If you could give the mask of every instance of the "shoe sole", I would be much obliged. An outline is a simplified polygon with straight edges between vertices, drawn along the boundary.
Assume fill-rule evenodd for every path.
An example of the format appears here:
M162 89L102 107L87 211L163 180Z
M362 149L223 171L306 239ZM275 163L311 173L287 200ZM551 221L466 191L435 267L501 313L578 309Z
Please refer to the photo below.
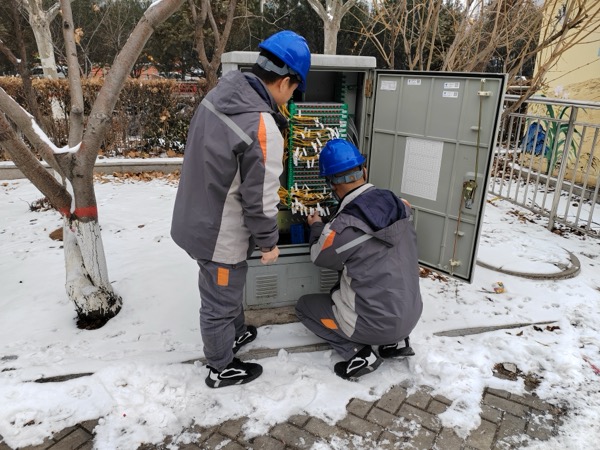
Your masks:
M414 350L410 347L405 347L401 349L395 354L385 355L385 356L379 352L379 356L384 359L405 358L405 357L414 356L415 354Z

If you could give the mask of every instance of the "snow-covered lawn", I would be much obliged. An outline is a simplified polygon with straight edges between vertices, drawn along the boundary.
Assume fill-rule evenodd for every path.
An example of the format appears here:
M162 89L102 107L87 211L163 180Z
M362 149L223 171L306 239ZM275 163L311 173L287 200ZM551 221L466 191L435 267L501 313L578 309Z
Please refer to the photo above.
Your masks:
M115 180L97 185L100 219L111 281L124 300L122 312L99 331L77 330L74 310L64 291L64 265L61 245L47 236L62 223L55 211L30 212L28 205L42 195L26 180L0 182L0 434L11 447L40 443L47 436L80 422L101 417L96 433L95 446L100 449L132 449L142 442L159 442L195 423L206 426L246 415L250 419L244 429L248 437L260 434L294 414L307 413L333 424L344 416L346 403L354 397L373 401L399 382L416 388L425 384L454 403L439 419L464 436L479 425L481 391L487 386L523 394L523 377L514 382L493 377L493 367L500 362L513 362L524 374L531 373L541 380L536 392L541 398L569 408L560 435L539 448L596 448L600 440L600 376L591 365L600 366L600 240L570 235L564 237L551 233L542 225L523 220L530 213L514 214L515 206L497 199L487 203L479 259L489 264L530 272L551 273L558 270L552 263L568 263L568 250L577 256L583 265L579 276L564 280L529 280L477 267L473 284L423 277L421 287L425 305L423 317L410 339L417 354L408 361L386 361L378 370L355 383L338 379L331 368L340 358L331 351L308 353L279 353L277 357L263 359L264 375L248 385L212 391L204 385L205 367L181 362L203 357L198 318L197 265L170 240L169 227L176 186L162 179L145 182ZM263 326L251 348L277 348L321 342L299 323ZM457 338L437 336L433 333L461 328L554 320L553 327L507 329ZM37 378L89 372L93 375L58 383L33 383ZM507 291L496 295L492 286L502 280Z

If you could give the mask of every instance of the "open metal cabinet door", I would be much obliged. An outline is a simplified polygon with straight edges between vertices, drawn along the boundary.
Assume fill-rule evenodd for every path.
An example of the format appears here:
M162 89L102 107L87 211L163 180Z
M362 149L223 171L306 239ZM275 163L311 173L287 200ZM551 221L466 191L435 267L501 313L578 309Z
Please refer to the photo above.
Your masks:
M505 88L505 76L500 74L425 72L376 71L371 115L372 121L367 139L369 181L381 188L389 189L410 202L413 208L418 242L420 265L465 281L472 282L483 215L490 168Z

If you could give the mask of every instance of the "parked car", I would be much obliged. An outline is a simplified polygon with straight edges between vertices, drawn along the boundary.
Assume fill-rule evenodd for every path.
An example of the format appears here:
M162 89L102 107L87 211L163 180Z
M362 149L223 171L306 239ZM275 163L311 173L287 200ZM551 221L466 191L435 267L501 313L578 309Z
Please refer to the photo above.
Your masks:
M42 66L41 65L37 65L30 69L30 72L31 76L40 78L44 76L44 71ZM58 78L64 78L68 75L68 70L67 66L57 65L57 70Z
M190 74L195 77L202 77L204 76L204 72L203 69L199 68L194 68L190 70Z

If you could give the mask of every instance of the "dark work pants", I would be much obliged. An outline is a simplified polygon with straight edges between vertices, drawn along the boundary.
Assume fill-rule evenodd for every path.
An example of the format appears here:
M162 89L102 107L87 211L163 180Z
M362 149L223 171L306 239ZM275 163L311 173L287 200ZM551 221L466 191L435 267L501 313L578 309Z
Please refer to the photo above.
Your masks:
M236 337L242 335L246 330L244 311L242 303L248 267L246 261L232 265L202 260L198 261L199 269L199 288L201 297L200 324L205 356L209 365L220 372L233 360L233 344Z
M341 355L344 360L349 360L366 345L352 341L338 326L332 309L333 301L329 294L309 294L301 297L296 304L296 313L300 321L310 330L318 336L325 340Z

